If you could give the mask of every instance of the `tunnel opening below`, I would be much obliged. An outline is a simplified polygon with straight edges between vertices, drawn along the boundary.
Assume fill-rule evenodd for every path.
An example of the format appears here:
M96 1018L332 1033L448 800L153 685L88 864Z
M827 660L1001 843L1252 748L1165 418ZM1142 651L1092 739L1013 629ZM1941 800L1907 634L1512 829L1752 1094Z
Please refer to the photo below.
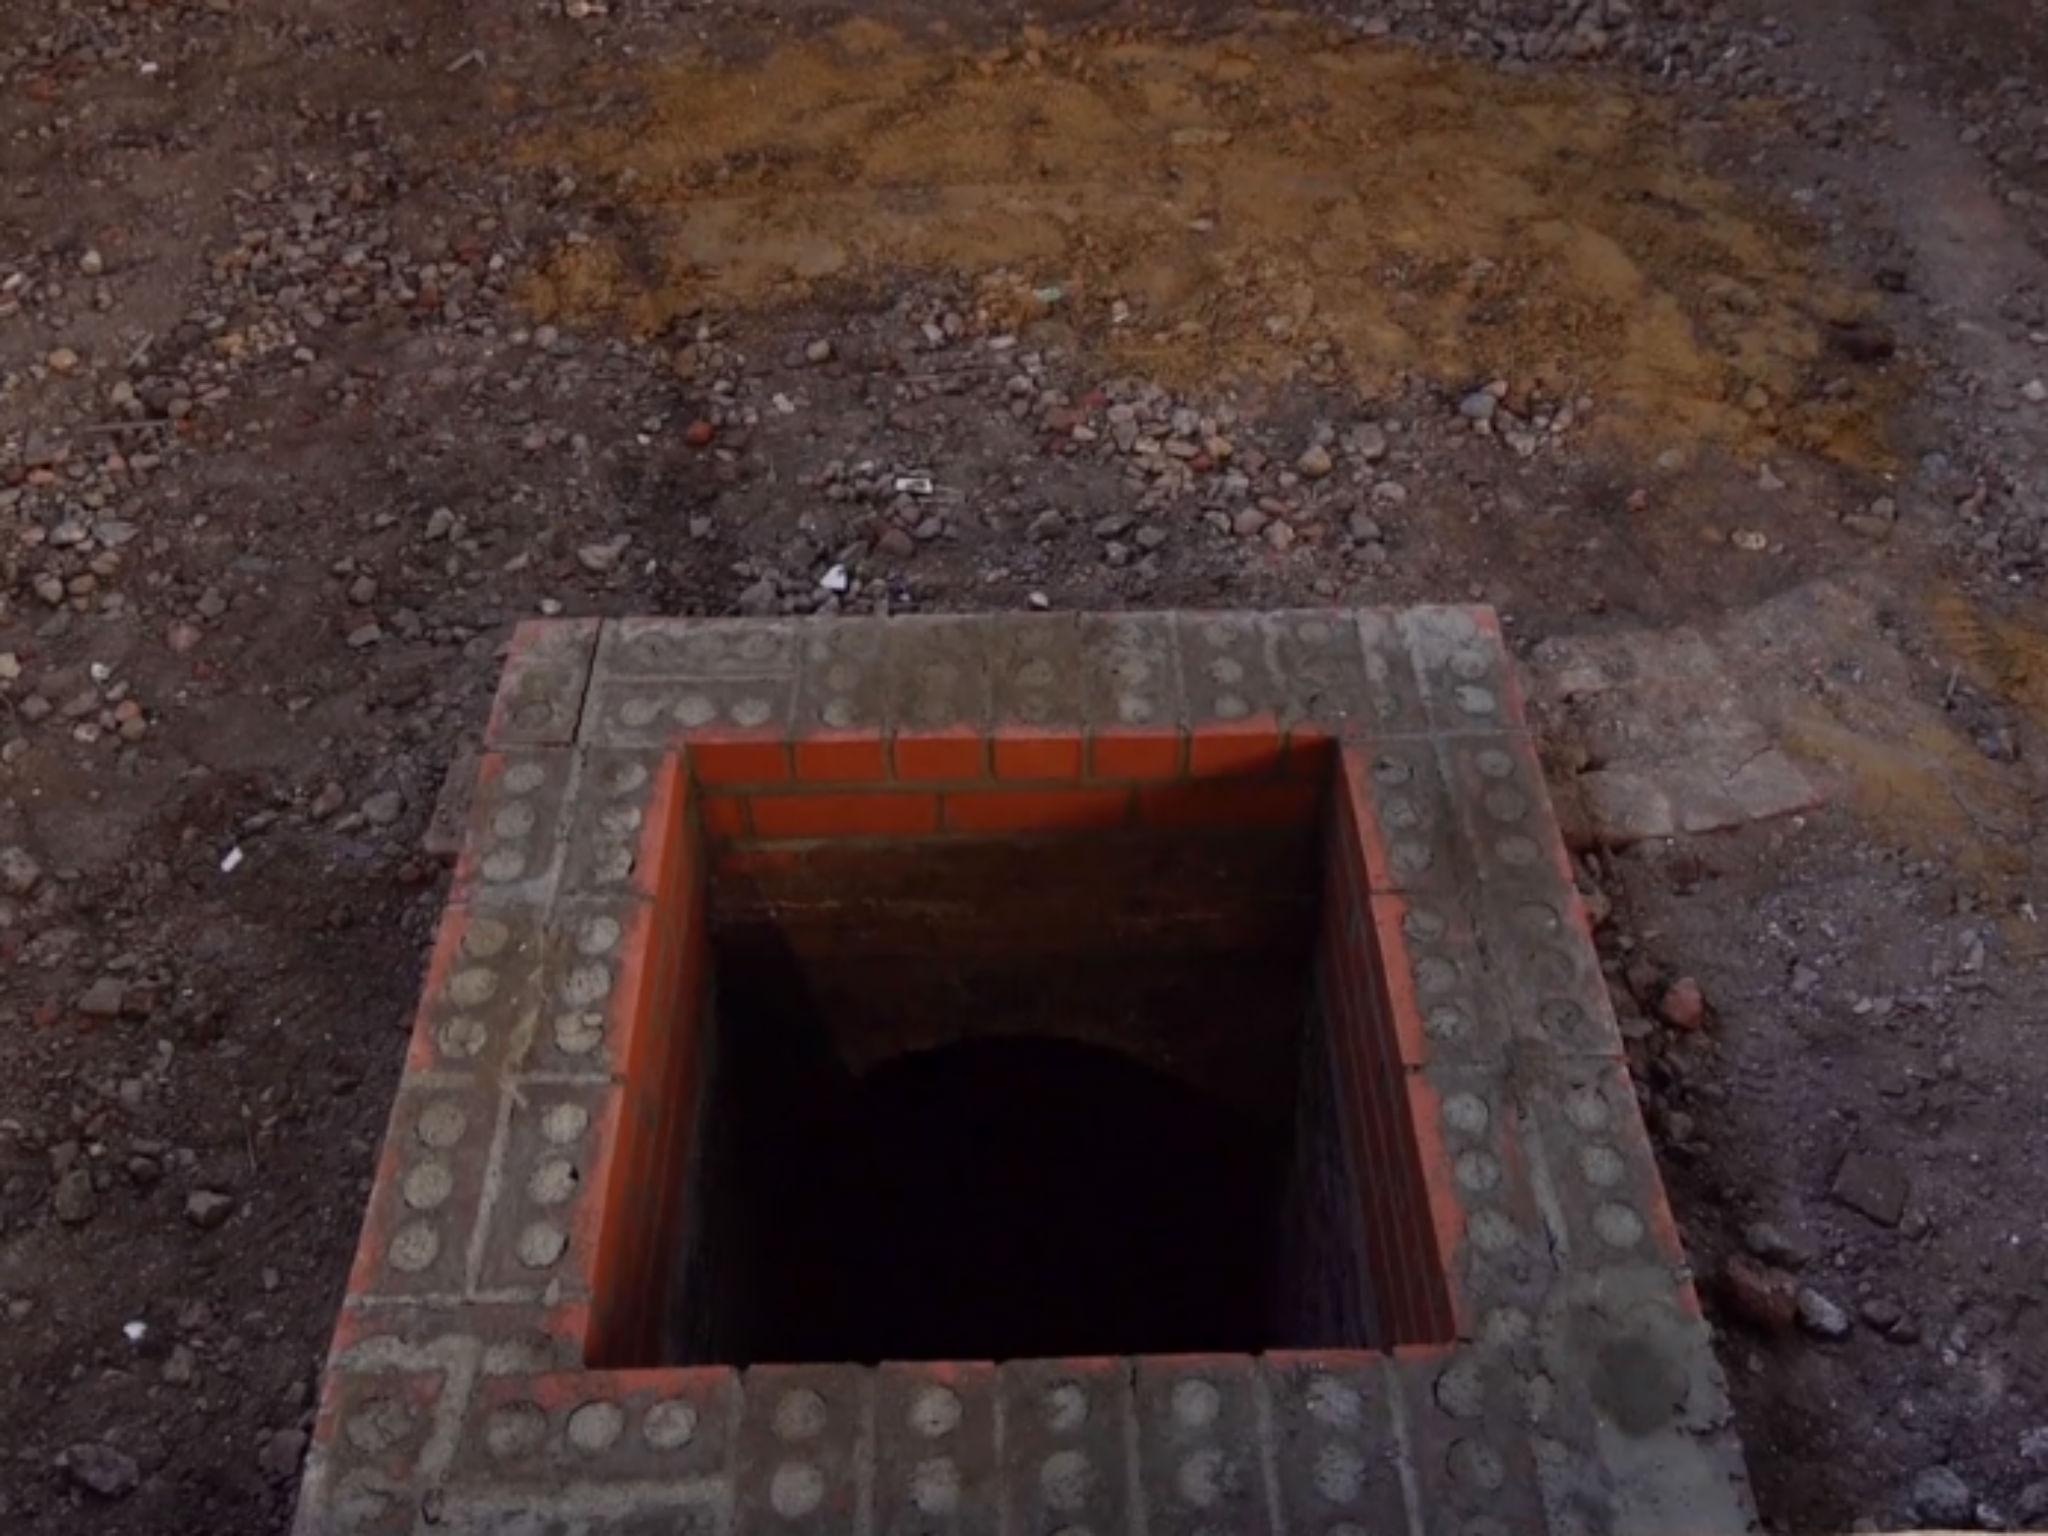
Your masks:
M682 1363L1035 1357L1379 1345L1364 1239L1362 1170L1348 1150L1315 981L1322 902L1320 829L1295 827L819 847L723 869L710 890L714 1024L704 1037L683 1195L682 1249L660 1343L663 1359Z

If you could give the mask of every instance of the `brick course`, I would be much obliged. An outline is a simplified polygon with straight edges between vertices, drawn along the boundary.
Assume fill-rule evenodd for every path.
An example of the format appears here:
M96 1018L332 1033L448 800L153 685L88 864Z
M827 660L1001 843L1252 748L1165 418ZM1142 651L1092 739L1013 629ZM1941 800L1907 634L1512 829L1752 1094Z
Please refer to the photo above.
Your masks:
M296 1531L822 1531L1737 1531L1754 1523L1723 1394L1493 615L1446 609L815 621L579 620L521 626L509 650L474 800L331 1354ZM893 1365L649 1367L690 1213L682 1204L709 1081L710 890L823 890L838 855L1056 838L1158 837L1247 828L1297 828L1323 845L1302 1161L1330 1173L1288 1243L1318 1257L1329 1311L1374 1317L1384 1350Z

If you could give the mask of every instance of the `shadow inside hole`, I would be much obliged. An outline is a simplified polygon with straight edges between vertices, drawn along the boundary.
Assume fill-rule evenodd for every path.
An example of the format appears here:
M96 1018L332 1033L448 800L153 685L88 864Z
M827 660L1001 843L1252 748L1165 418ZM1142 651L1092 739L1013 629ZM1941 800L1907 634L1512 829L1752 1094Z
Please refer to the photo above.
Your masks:
M734 1364L1375 1347L1382 1340L1365 1231L1367 1168L1318 1000L1324 883L1316 828L1281 831L819 850L713 885L715 1002L694 1081L678 1257L658 1349L665 1362Z
M1282 1128L1258 1122L1109 1050L1060 1039L980 1039L894 1058L862 1078L823 1076L790 1097L774 1133L753 1136L747 1153L765 1214L752 1271L761 1290L751 1354L768 1359L928 1359L1173 1351L1229 1347L1261 1334L1270 1303L1266 1272L1287 1148Z

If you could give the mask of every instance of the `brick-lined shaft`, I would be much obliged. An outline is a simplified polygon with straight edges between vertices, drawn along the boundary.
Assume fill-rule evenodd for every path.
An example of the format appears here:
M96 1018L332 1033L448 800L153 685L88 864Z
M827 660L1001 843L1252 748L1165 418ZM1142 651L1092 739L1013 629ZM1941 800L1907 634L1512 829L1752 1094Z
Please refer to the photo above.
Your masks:
M580 621L522 626L508 656L466 844L434 954L332 1355L298 1514L299 1533L451 1531L1729 1531L1751 1523L1738 1449L1494 620L1484 609L829 621ZM1333 1280L1332 1309L1373 1309L1394 1349L989 1364L644 1368L666 1287L706 1077L707 885L738 871L800 868L829 848L1307 826L1326 837L1311 1054L1329 1134L1304 1143L1333 1170L1302 1243L1364 1249L1357 1275Z

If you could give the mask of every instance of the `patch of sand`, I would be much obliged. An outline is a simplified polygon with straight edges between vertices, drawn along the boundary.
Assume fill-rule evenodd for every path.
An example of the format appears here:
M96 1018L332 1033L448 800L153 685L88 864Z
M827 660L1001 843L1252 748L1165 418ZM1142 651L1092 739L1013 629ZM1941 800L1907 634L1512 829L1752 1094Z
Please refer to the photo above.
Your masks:
M1783 443L1859 464L1882 460L1885 371L1850 362L1835 343L1867 309L1868 296L1828 277L1792 226L1687 156L1671 105L1583 78L1519 78L1382 44L1333 44L1321 29L1285 21L1212 42L1110 37L1055 42L1041 35L994 55L916 41L860 21L741 66L697 56L655 65L633 83L641 108L566 127L571 111L520 152L529 162L567 165L609 206L599 234L557 251L525 294L539 315L602 319L648 336L707 309L768 307L843 285L879 292L898 274L962 274L980 285L990 324L1022 324L1052 308L1113 363L1184 387L1286 375L1316 357L1370 393L1411 372L1458 388L1505 377L1520 398L1596 397L1605 424L1676 442L1712 440L1752 453Z

